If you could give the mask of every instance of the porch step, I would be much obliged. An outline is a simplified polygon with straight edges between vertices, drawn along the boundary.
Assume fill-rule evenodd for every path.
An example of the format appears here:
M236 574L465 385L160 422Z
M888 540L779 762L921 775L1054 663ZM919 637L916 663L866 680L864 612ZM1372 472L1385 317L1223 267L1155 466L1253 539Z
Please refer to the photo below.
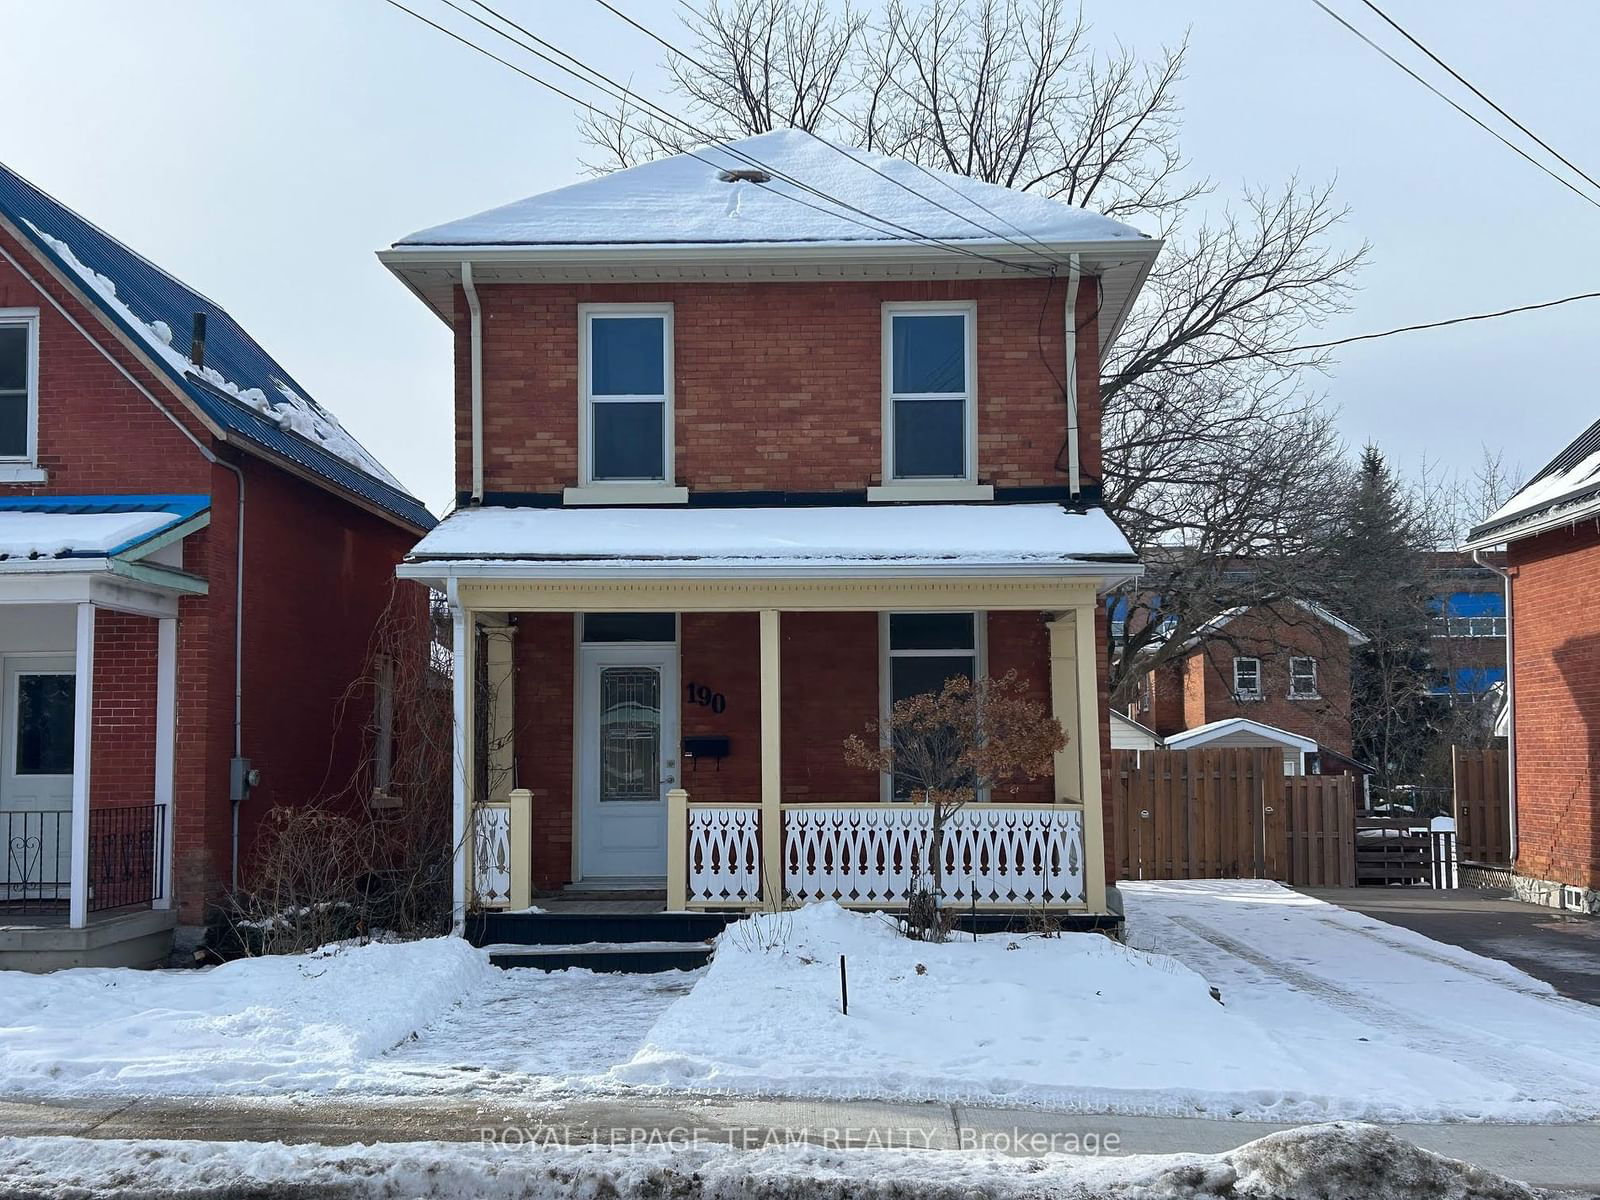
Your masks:
M538 946L515 944L487 945L491 965L502 968L531 968L546 971L556 971L574 968L607 973L657 973L676 970L693 970L708 965L712 952L711 946L703 942L640 942L596 943Z
M572 912L502 913L490 911L468 918L466 934L473 945L574 946L587 944L656 943L706 943L742 914L662 912L644 913Z

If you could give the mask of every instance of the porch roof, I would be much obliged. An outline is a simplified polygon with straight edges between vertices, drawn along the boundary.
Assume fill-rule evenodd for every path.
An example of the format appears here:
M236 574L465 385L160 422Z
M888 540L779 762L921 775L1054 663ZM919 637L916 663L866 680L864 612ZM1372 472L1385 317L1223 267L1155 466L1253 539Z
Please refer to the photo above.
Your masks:
M1078 513L1050 503L1005 504L977 503L814 507L540 508L482 507L462 510L448 517L415 547L401 573L411 577L596 578L627 573L713 574L735 572L743 576L860 573L865 570L1095 576L1136 574L1138 560L1124 535L1101 508Z
M138 552L209 510L209 497L202 495L114 495L110 496L29 496L0 498L0 571L50 560L141 556Z

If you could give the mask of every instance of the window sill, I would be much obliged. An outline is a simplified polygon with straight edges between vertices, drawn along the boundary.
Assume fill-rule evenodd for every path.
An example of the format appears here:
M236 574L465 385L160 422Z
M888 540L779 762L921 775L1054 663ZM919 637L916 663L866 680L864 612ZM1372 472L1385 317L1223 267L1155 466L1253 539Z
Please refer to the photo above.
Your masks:
M1318 693L1291 693L1286 697L1292 701L1320 701L1324 698Z
M48 473L45 469L23 463L0 463L0 484L40 484L48 482Z
M907 482L868 487L866 499L870 502L928 502L932 501L955 502L989 501L994 499L994 486L958 482L936 482Z
M1261 702L1266 698L1261 694L1243 694L1235 693L1233 699L1239 703L1256 703Z
M563 501L564 505L585 505L608 506L686 504L688 499L688 488L661 484L611 484L599 483L563 489Z

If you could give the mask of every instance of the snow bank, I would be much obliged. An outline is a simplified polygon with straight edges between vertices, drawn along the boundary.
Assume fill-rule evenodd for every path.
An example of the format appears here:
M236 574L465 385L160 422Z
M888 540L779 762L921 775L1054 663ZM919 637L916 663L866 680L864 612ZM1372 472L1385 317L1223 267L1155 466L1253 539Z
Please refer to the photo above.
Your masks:
M272 401L260 387L242 387L210 366L200 366L172 345L173 331L165 321L148 322L140 317L118 296L115 281L82 262L68 243L51 235L29 221L32 232L45 242L75 274L134 330L157 357L166 361L181 376L192 374L280 426L316 444L365 473L403 492L405 488L322 407L302 396L283 380L273 380L279 399Z
M58 1097L91 1094L183 1095L327 1090L336 1086L371 1059L415 1034L496 973L485 956L457 938L440 938L408 943L364 945L308 954L245 959L202 971L66 970L42 976L0 971L0 1077L10 1095Z
M636 1084L788 1095L956 1099L1107 1111L1190 1113L1265 1107L1302 1079L1279 1055L1261 1055L1262 1030L1212 998L1207 980L1174 960L1129 949L1099 935L959 937L941 946L906 940L881 916L855 913L826 902L787 914L754 916L723 933L706 977L664 1013L633 1060L613 1070L612 1077ZM839 1011L839 956L847 958L850 1014Z
M1275 1134L1226 1153L1096 1158L1056 1155L1028 1159L955 1151L839 1150L799 1144L744 1151L713 1145L636 1147L580 1146L501 1147L430 1142L334 1147L272 1143L0 1138L0 1193L62 1199L81 1196L314 1195L321 1197L476 1197L480 1200L748 1200L831 1200L1036 1200L1040 1197L1071 1197L1075 1200L1200 1200L1207 1197L1312 1200L1532 1200L1530 1189L1418 1148L1373 1127L1322 1126Z

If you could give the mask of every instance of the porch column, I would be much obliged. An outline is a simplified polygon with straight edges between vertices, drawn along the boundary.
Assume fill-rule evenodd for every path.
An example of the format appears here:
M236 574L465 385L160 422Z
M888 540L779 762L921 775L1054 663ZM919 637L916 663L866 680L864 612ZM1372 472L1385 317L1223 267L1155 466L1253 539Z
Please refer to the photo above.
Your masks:
M763 901L770 910L781 907L783 900L784 872L782 859L781 764L780 612L774 609L762 609L759 615L759 638L761 757L761 833Z
M168 617L157 619L157 656L155 728L154 803L162 808L160 825L154 847L154 877L157 883L153 899L154 909L171 908L173 887L172 872L175 810L174 795L175 759L177 619Z
M468 893L473 775L474 707L473 703L474 647L474 624L471 612L459 602L452 581L449 596L453 625L452 665L453 683L453 745L452 868L453 884L452 929L458 936L464 932Z
M490 783L490 800L509 795L517 782L514 778L515 681L514 676L514 652L517 627L502 618L502 623L491 626L486 632L484 646L484 669L488 705L489 745L485 747Z
M90 780L94 668L95 612L92 602L76 604L74 707L74 741L70 859L69 923L72 928L83 928L87 923L90 878L89 851Z
M1095 607L1082 606L1060 614L1049 623L1050 637L1052 710L1067 736L1067 745L1055 756L1055 798L1058 803L1077 803L1082 806L1085 865L1085 902L1090 912L1106 911L1105 849L1101 779L1099 678L1095 634Z

